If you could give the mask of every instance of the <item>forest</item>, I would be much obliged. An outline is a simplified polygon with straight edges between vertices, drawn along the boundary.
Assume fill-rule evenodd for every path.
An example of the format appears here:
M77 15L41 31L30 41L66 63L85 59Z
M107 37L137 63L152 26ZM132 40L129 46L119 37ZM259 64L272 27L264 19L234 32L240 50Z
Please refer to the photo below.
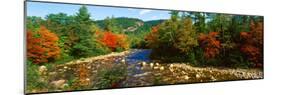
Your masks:
M263 78L263 52L264 48L263 33L263 16L241 15L214 13L200 12L174 11L170 11L170 18L145 21L138 18L108 16L102 20L96 20L92 18L87 6L81 6L75 15L69 15L65 13L50 13L43 18L36 16L26 16L26 55L27 59L26 64L26 78L27 86L26 91L29 93L52 92L63 91L129 87L135 87L161 85L172 84L206 82L252 79L259 79Z

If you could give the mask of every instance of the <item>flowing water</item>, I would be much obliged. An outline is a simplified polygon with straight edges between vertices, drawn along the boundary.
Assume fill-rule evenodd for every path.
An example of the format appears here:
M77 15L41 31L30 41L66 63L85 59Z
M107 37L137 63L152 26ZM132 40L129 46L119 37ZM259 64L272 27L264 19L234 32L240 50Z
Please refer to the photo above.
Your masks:
M126 62L129 66L131 68L128 68L129 74L130 75L134 75L144 73L144 71L140 69L143 67L140 65L139 64L143 62L149 63L153 61L149 58L150 54L153 51L150 49L133 49L125 58Z

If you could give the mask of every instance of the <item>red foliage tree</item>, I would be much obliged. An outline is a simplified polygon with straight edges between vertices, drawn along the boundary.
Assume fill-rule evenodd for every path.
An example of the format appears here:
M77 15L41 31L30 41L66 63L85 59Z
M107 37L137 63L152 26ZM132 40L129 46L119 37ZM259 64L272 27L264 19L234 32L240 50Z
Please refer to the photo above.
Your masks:
M242 44L240 50L247 56L249 60L255 63L255 67L262 67L263 47L263 24L259 22L258 23L254 23L253 20L250 25L250 32L242 32L241 31L240 36L242 40Z
M103 36L100 40L103 44L110 48L114 50L115 48L116 50L117 44L117 36L115 35L111 32L104 32Z
M127 41L128 41L127 38L127 36L123 34L116 34L109 31L105 32L96 32L97 37L98 41L109 48L113 51L116 51L117 48L128 49L129 47L129 45Z
M208 59L216 57L216 54L217 56L220 52L221 44L219 40L217 40L218 32L211 32L207 35L203 34L200 34L198 40L200 44L201 48L202 47L204 51L204 57Z
M53 60L59 57L60 55L60 49L58 45L58 39L59 39L56 34L51 32L43 26L41 26L39 30L40 31L28 31L27 34L27 55L28 59L31 59L34 63L38 64L42 63L46 63L50 61L48 60Z

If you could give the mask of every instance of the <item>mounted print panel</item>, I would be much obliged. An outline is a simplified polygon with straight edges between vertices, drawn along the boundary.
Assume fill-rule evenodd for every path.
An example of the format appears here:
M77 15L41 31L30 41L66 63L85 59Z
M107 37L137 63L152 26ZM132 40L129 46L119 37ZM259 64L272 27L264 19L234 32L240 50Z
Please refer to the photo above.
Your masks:
M263 16L200 12L173 10L138 8L114 6L88 5L31 1L27 1L25 7L26 58L25 67L25 93L41 93L88 90L122 88L152 86L211 82L242 80L263 79L264 54L263 49L264 44Z

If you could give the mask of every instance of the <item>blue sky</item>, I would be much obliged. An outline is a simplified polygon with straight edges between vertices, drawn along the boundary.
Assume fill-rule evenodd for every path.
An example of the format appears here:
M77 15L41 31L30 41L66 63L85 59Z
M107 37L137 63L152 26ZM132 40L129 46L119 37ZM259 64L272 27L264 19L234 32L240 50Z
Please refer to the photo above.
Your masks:
M88 9L90 14L91 14L91 19L98 20L100 20L106 18L107 16L112 17L110 16L119 17L126 17L137 18L141 19L145 21L162 19L166 19L170 18L170 16L169 11L159 10L138 9L130 8L123 8L113 7L93 6L87 6ZM27 5L27 16L38 16L44 18L49 14L52 13L61 13L59 12L65 13L69 15L75 15L78 11L78 9L82 6L80 5L62 4L52 3L48 3L32 2L28 2Z

